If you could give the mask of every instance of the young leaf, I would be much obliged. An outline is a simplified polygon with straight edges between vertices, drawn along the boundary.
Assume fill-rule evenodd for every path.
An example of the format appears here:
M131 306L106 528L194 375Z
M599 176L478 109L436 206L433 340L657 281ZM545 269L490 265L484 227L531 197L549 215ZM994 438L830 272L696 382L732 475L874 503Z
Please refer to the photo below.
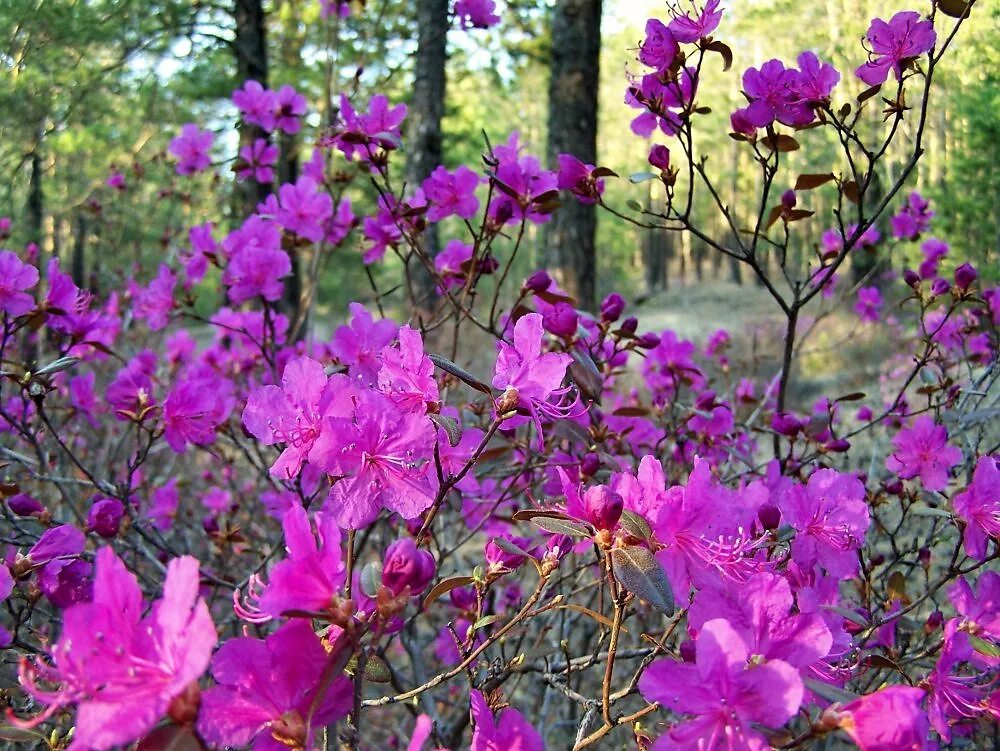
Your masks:
M795 190L810 190L818 187L836 178L832 173L822 173L820 174L803 174L798 177L795 184Z
M572 537L589 537L591 533L587 526L582 523L573 520L552 518L542 516L532 519L533 523L540 528L550 533L555 534L566 535Z
M476 580L470 576L454 576L440 581L432 588L423 601L424 608L426 608L440 597L454 589L471 584Z
M470 373L446 358L433 354L429 354L428 357L437 367L454 376L468 385L492 398L492 389L485 383L478 379Z
M448 437L449 443L453 448L460 443L462 436L462 429L459 423L454 419L445 415L437 414L429 414L428 416L431 420L445 431Z

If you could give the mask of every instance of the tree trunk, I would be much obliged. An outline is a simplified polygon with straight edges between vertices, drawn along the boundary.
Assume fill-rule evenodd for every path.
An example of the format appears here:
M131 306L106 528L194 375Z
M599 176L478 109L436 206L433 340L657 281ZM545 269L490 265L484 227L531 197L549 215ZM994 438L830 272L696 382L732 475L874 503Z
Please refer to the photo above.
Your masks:
M44 198L42 182L44 169L40 148L41 142L39 138L32 150L30 158L30 168L29 185L26 206L28 236L29 242L37 244L40 248L43 240L44 222Z
M596 149L600 44L601 0L557 0L553 13L551 48L551 74L549 88L548 155L551 165L555 164L559 153L569 153L586 163L597 164ZM576 298L581 309L596 311L596 259L595 242L596 220L595 206L584 206L570 197L545 226L544 247L546 263L569 294Z
M449 23L448 0L416 0L417 41L413 93L408 111L407 133L409 140L405 172L407 183L411 191L418 187L443 160L442 127L446 90L447 35ZM408 262L407 273L410 278L415 313L421 318L428 318L433 311L434 280L419 258L411 256ZM422 237L423 249L431 259L438 253L439 241L436 225L430 225Z
M74 283L81 288L86 288L88 281L85 277L85 259L86 239L88 228L88 224L85 214L81 211L76 213L73 232L73 238L71 264L71 273Z
M235 0L232 10L235 28L233 45L236 61L238 83L241 87L246 80L255 80L264 87L268 87L268 59L266 41L266 18L262 0ZM254 212L257 204L265 199L271 192L271 186L253 181L236 181L235 188L234 215L240 220ZM267 133L258 126L241 122L239 129L240 147L251 145L257 138L267 138Z

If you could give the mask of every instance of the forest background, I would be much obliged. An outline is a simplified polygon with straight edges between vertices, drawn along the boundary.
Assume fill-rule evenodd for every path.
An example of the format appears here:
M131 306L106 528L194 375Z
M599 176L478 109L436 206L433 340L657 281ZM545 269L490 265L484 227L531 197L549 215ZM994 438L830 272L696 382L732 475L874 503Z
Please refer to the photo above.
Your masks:
M291 84L310 102L305 128L295 136L281 136L277 184L291 179L321 134L341 91L362 104L373 92L385 93L392 102L413 102L419 2L380 0L352 4L349 16L322 18L319 0L8 0L0 5L0 212L14 219L11 248L35 241L44 254L57 254L79 283L97 291L124 289L127 277L151 278L160 262L186 245L188 227L208 221L227 231L239 224L253 206L229 169L239 147L238 118L230 94L255 72L245 53L247 12L265 33L263 50L269 87ZM959 47L939 67L939 85L926 135L927 153L911 186L934 201L937 233L952 244L950 264L972 261L988 278L997 276L1000 214L1000 4L984 4ZM440 33L448 36L442 147L444 165L479 165L487 142L502 143L516 129L529 153L546 154L553 2L513 0L497 5L503 22L491 29L464 30L445 18ZM790 62L801 49L812 49L843 71L854 70L868 19L909 7L895 0L744 0L728 3L726 36L739 70L776 56ZM689 234L653 233L598 211L595 276L597 299L615 289L634 300L717 282L754 284ZM633 67L646 18L667 16L665 3L605 0L601 28L597 163L624 176L607 182L606 203L620 208L657 199L658 180L633 185L625 176L645 169L649 142L628 132L634 112L623 103L627 70ZM757 171L746 150L729 137L728 114L743 103L738 73L713 66L705 71L698 103L712 109L701 129L701 153L710 154L708 168L734 204L750 189ZM323 263L313 320L332 325L350 300L370 301L373 285L361 260L359 233ZM167 144L188 121L213 129L215 170L179 179L166 155ZM812 138L809 149L790 154L791 174L828 171L839 164L833 134ZM544 233L532 227L516 270L527 274L545 263ZM816 219L807 222L798 252L808 259L825 228L817 219L831 214L817 194ZM726 231L704 192L695 207L695 223L722 238ZM376 194L357 179L345 189L359 217L374 210ZM382 290L403 274L392 259L369 270ZM210 275L197 291L209 309L218 301L218 280ZM865 84L845 73L838 96L857 96ZM901 166L889 154L881 180L890 185ZM116 170L124 177L124 190L106 183ZM917 258L893 258L898 269Z

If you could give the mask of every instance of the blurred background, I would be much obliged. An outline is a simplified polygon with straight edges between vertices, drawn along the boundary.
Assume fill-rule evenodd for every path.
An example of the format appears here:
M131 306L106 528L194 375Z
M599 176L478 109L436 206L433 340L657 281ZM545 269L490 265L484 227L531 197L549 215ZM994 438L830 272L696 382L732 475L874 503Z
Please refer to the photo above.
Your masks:
M238 225L259 199L235 183L231 166L242 136L231 94L246 78L264 78L272 89L289 83L307 97L311 110L302 133L282 137L279 175L292 178L329 120L340 91L361 107L375 91L412 106L417 62L417 15L426 1L369 0L323 16L320 0L6 0L0 4L0 213L14 220L8 248L36 241L44 255L57 254L79 282L101 291L120 287L130 273L145 281L161 262L186 245L188 227L211 220L223 231ZM997 277L1000 196L1000 3L979 3L941 69L926 135L927 150L911 186L930 198L937 213L933 232L953 245L949 263L974 262L987 277ZM742 102L740 72L776 56L793 65L798 52L809 48L843 72L833 104L853 99L865 87L852 73L866 56L861 40L871 18L907 8L929 11L929 3L858 0L730 0L716 37L731 46L736 62L726 73L716 55L705 67L697 101L712 110L699 121L696 146L716 184L741 217L755 212L757 173L748 150L729 137L728 114ZM485 138L496 145L517 130L526 149L554 167L547 154L553 18L573 1L511 0L496 4L501 23L491 28L464 30L448 17L439 20L447 51L441 157L450 169L463 163L481 171ZM596 243L596 299L613 290L645 303L652 322L673 325L690 337L764 313L767 301L746 274L690 236L646 231L598 211ZM633 185L626 176L645 169L650 141L633 135L628 126L636 112L623 104L627 71L640 71L635 54L647 17L669 18L663 2L604 0L600 21L597 162L623 176L607 181L606 201L617 208L656 200L655 180ZM341 318L348 301L372 296L355 238L334 251L323 267L317 318ZM165 147L185 122L195 122L215 132L215 170L178 179ZM841 170L833 134L819 128L800 135L803 148L788 155L790 174ZM806 264L823 231L831 225L836 190L808 195L815 217L798 225L797 246ZM516 269L526 275L545 262L544 233L531 226ZM357 178L343 188L360 216L374 209L372 186ZM694 204L698 225L715 237L727 232L701 191ZM401 270L393 260L371 269L382 289L391 287ZM891 182L905 157L903 148L891 151L880 179ZM916 244L890 261L898 269L920 257ZM862 129L874 137L883 128L876 107ZM438 247L465 230L459 223L444 226ZM124 190L105 184L114 170L124 175ZM215 281L209 277L200 293L216 296ZM673 148L673 161L682 167L683 155ZM740 306L732 304L737 284Z

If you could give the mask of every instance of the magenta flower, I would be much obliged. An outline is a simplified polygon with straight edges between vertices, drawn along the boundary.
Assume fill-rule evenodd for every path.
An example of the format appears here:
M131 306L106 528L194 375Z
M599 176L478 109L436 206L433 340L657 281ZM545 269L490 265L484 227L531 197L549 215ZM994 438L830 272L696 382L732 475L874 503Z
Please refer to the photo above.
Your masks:
M33 296L25 291L37 285L39 278L38 268L29 263L23 263L16 254L8 250L0 250L0 310L11 316L16 317L28 312L35 307L35 301Z
M327 221L325 227L326 235L324 241L333 246L339 246L346 239L358 222L353 212L350 199L345 197L339 202L333 215Z
M405 519L415 518L433 503L436 490L431 461L436 434L426 415L403 412L387 395L364 389L354 397L354 409L348 416L326 417L309 459L330 475L341 477L331 487L324 507L344 529L359 529L371 523L383 508L397 513Z
M898 239L914 239L922 232L926 230L935 214L929 207L929 201L925 199L917 192L913 190L908 197L907 202L900 211L890 219L894 237Z
M858 570L857 552L863 543L870 521L864 486L854 475L840 473L831 469L821 469L813 472L805 486L795 486L781 500L782 515L797 531L792 545L793 560L807 569L820 564L830 575L842 578L853 576Z
M804 103L797 89L801 84L799 71L785 67L781 60L773 59L764 63L759 70L752 67L743 74L743 89L750 102L745 111L750 123L759 128L770 126L774 121L793 127L805 125L812 121L814 117L812 109Z
M873 19L867 32L866 37L870 45L869 61L856 69L856 75L869 86L879 85L885 82L891 71L895 73L897 82L902 80L902 71L913 59L932 49L936 42L936 33L931 21L923 19L917 11L902 11L897 13L887 22L880 18Z
M301 127L300 118L306 113L307 107L306 97L296 92L294 88L286 84L279 89L274 96L274 107L275 127L290 135L298 133Z
M590 164L586 164L570 154L558 154L558 160L559 168L557 176L557 187L561 190L569 190L581 204L591 205L597 202L604 191L604 180L591 177L596 166Z
M287 510L282 518L287 557L271 569L266 587L258 599L258 611L277 619L290 611L322 612L330 606L334 597L338 594L346 579L346 569L341 552L341 533L334 520L327 514L319 513L315 514L315 533L304 508L296 502Z
M925 692L920 689L897 685L892 685L872 693L862 696L843 707L839 725L851 738L861 751L928 751L934 747L929 737L929 725L927 716L920 706Z
M822 63L812 51L805 51L798 56L799 73L797 79L792 86L792 90L803 101L809 104L821 104L828 102L834 88L841 78L840 74L831 63Z
M244 83L243 88L233 92L232 99L234 104L240 111L246 123L258 125L265 131L270 132L275 129L276 121L275 113L276 107L276 97L274 92L264 88L258 81L249 80Z
M213 140L212 132L200 130L196 124L188 123L183 126L181 134L172 140L169 147L170 153L178 157L177 173L181 175L189 175L203 170L210 166L211 162L209 153Z
M700 389L705 385L704 375L692 358L697 348L691 341L679 339L674 331L666 330L660 335L658 344L650 350L642 366L642 372L647 384L657 397L669 397L676 393L683 384L695 389Z
M259 183L266 184L273 182L274 176L273 167L278 157L278 147L268 143L266 139L258 138L252 144L244 146L239 150L239 159L235 167L236 176L243 180L252 179Z
M266 445L285 444L285 448L270 469L271 476L290 479L298 475L317 438L324 409L331 397L327 377L321 364L307 356L290 360L283 371L281 386L266 385L251 392L243 413L243 423L249 432Z
M511 707L504 708L495 719L481 691L473 689L470 693L471 711L474 728L471 744L469 751L543 751L545 746L543 740L537 731L524 717L520 712Z
M402 232L392 210L387 206L384 200L380 197L378 211L375 217L366 216L362 223L364 237L372 243L365 251L362 259L367 266L382 260L388 247L396 247L403 237Z
M633 108L646 110L632 121L630 127L634 134L649 138L658 127L665 135L676 135L681 126L680 116L676 110L681 110L691 102L696 91L697 75L693 68L683 68L677 81L663 83L658 75L650 74L642 76L637 85L634 81L626 91L625 103Z
M339 116L340 120L333 141L349 161L356 157L363 162L369 162L374 156L377 149L388 151L398 148L401 141L400 127L407 114L407 108L404 103L390 107L388 99L384 95L378 94L369 99L367 114L360 114L355 110L346 96L342 94L340 100Z
M178 381L163 403L164 438L175 452L183 453L187 444L204 446L212 444L219 426L227 420L235 404L230 381L215 377L196 377Z
M530 416L536 427L540 442L542 437L541 418L557 419L567 416L572 408L558 401L553 403L552 398L560 399L568 393L568 389L560 388L572 357L564 353L543 353L543 317L535 312L521 317L514 326L513 345L501 340L497 342L498 355L493 380L493 387L504 391L498 402L510 402Z
M963 537L966 554L982 562L986 559L989 538L1000 539L1000 462L994 457L983 455L978 459L973 475L973 479L963 492L957 494L953 497L952 502L956 515L965 522ZM950 450L958 453L958 449L948 446L945 453Z
M639 59L642 64L654 69L659 73L664 71L672 65L679 51L678 41L667 26L657 19L648 19L645 28L645 37L640 46Z
M504 185L505 189L495 192L488 208L488 216L498 224L516 223L525 220L540 224L548 221L551 215L547 210L540 210L538 200L557 189L557 175L542 168L538 159L531 155L520 156L519 133L515 131L509 137L507 143L494 147L494 155L498 161L494 174L496 181Z
M884 303L880 292L877 287L860 287L857 292L857 300L854 307L855 311L863 322L869 322L874 323L878 322L880 311Z
M984 635L996 641L1000 641L1000 573L993 571L984 571L977 581L975 594L965 577L958 578L947 590L949 599L958 613L963 616L964 628L970 632Z
M709 0L696 18L692 18L690 13L675 15L667 27L677 41L683 43L691 43L710 36L718 26L724 11L718 8L721 0Z
M781 659L747 663L752 654L746 643L727 620L719 618L704 623L696 642L696 663L692 664L666 659L652 663L639 680L639 688L645 698L679 714L695 716L674 726L653 746L656 751L672 749L697 749L701 751L727 751L732 748L762 751L771 746L754 725L777 728L794 716L802 702L804 690L798 671Z
M370 312L360 303L352 302L349 307L352 315L349 324L337 327L330 345L330 352L339 362L347 367L350 376L365 385L376 383L381 365L379 354L397 337L398 327L394 322L388 319L375 320Z
M21 725L34 726L69 704L78 706L72 750L105 749L131 743L152 729L176 698L201 676L208 665L217 636L206 603L198 597L198 561L188 556L172 560L168 565L163 598L154 603L148 616L141 618L144 608L139 584L110 547L97 551L93 601L73 606L65 611L62 635L51 651L52 664L22 665L21 681L28 693L48 707L41 715ZM37 678L60 685L54 692L42 691L35 682Z
M143 288L131 283L131 293L133 297L132 311L135 318L141 320L146 320L151 331L157 331L165 327L169 321L169 315L174 306L173 294L177 279L169 267L161 263L157 277L152 280L147 287Z
M827 656L833 645L833 635L818 613L793 613L795 604L790 585L785 578L772 573L763 572L754 575L744 584L725 582L722 588L706 588L697 593L688 614L689 627L696 629L714 618L725 618L742 638L751 654L760 655L768 660L782 660L800 670L808 667Z
M469 265L473 255L473 247L458 240L451 240L446 244L444 249L435 256L434 262L435 268L445 288L461 288L465 283L468 277Z
M438 166L422 184L423 191L429 205L426 217L429 222L438 222L450 216L456 216L467 219L473 217L479 209L480 201L474 194L480 182L480 177L466 166L461 165L452 173L442 166Z
M297 619L287 623L264 640L243 637L227 640L212 660L211 672L218 684L203 694L197 728L207 741L215 745L239 747L252 743L253 751L285 751L289 748L313 748L314 728L332 724L348 713L353 701L353 684L346 676L340 675L327 686L323 686L323 671L330 659L321 641L307 621ZM319 690L325 691L321 697L316 696Z
M330 195L319 189L316 183L309 177L300 177L295 184L283 184L279 190L280 208L275 217L275 221L285 229L315 243L321 241L325 235L324 226L333 214L333 203Z
M455 17L463 29L477 28L482 29L490 28L500 22L500 18L495 12L495 0L456 0L453 10Z
M231 232L223 242L223 247L230 256L230 260L222 276L223 283L228 286L228 297L235 304L260 296L269 301L280 300L284 286L281 279L291 273L291 262L289 256L281 247L281 233L278 225L253 214L239 229Z
M114 381L109 385L105 394L107 403L114 410L116 418L123 421L142 419L157 404L153 391L152 376L156 368L156 354L150 350L142 350L126 366L119 370Z
M944 426L936 424L932 416L924 415L915 419L909 427L900 430L892 440L894 451L886 460L886 468L903 479L911 479L918 476L927 490L942 491L948 486L950 469L962 461L962 450L948 444L948 432Z
M387 347L382 351L382 365L378 375L379 389L390 397L398 406L406 411L421 414L426 413L428 404L437 404L440 400L438 385L434 377L434 365L424 353L423 341L419 332L405 325L399 329L399 348Z
M124 515L124 507L120 500L108 498L98 498L93 502L88 512L87 523L87 529L106 539L114 538L119 532L121 521Z

